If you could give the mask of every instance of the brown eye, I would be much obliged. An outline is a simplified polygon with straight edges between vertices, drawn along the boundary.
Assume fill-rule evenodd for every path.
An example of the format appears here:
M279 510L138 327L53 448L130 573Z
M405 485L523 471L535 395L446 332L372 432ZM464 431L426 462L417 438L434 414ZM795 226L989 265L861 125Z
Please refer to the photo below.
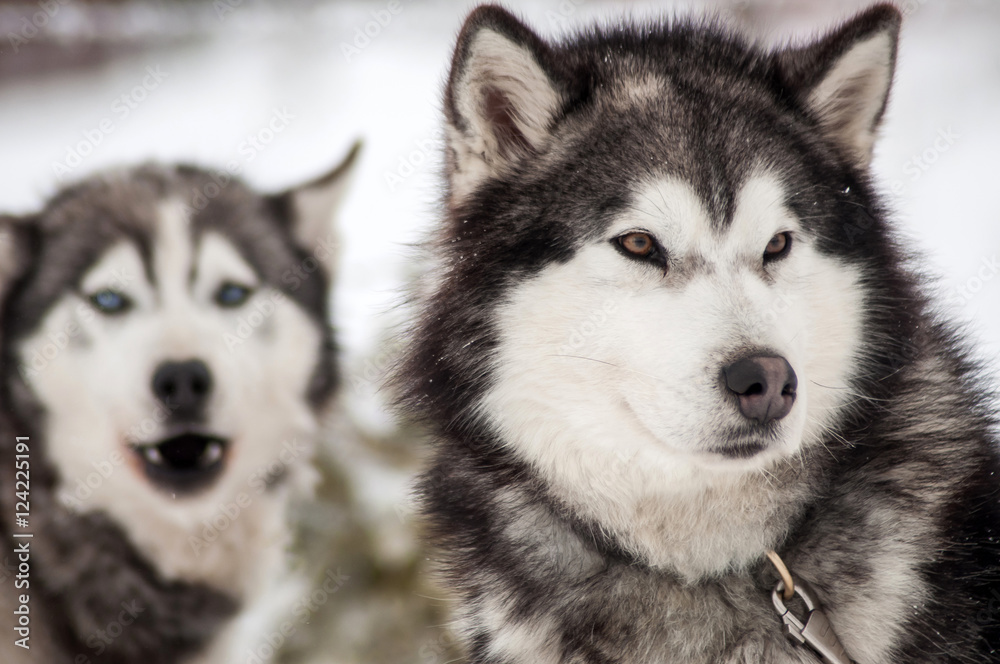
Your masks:
M649 257L655 252L656 246L654 240L649 234L641 232L632 232L618 238L619 245L626 251L640 257Z
M765 249L764 256L765 261L773 260L783 257L788 251L791 245L791 238L790 234L786 232L775 234L768 243Z

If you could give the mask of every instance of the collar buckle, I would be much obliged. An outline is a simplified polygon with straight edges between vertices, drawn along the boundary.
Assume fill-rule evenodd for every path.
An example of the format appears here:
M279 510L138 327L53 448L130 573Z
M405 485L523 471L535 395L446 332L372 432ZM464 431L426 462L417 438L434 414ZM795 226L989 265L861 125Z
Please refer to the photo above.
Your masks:
M786 626L789 638L800 644L808 645L822 657L825 664L853 664L836 634L831 623L822 609L812 589L803 580L797 579L794 586L794 594L801 597L806 606L807 612L804 620L797 618L785 604L785 584L783 580L778 582L772 592L772 600L776 610Z

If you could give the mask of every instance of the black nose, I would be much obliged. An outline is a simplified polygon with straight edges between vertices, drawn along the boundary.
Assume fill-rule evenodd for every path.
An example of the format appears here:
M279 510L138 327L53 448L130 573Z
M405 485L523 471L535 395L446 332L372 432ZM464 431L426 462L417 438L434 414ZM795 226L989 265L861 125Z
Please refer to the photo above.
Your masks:
M201 418L212 389L212 377L208 368L200 359L184 362L165 362L158 367L153 376L152 391L171 413L171 418L175 420L197 420Z
M797 378L790 364L782 357L756 356L739 360L723 369L724 381L727 388L738 396L740 412L749 419L765 424L785 417L790 411L794 403L797 384Z

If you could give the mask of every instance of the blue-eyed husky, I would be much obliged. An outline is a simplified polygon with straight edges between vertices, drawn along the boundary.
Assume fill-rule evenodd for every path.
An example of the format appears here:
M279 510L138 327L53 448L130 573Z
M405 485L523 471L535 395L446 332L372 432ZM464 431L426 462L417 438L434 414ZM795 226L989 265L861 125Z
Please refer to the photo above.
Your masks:
M422 289L411 344L396 380L404 410L428 423L436 437L435 456L420 485L433 539L458 597L457 622L472 662L483 664L801 664L825 661L812 646L792 641L775 608L777 572L765 555L774 550L822 607L849 658L859 664L1000 662L1000 469L985 388L950 326L935 318L871 182L869 162L893 75L901 14L888 4L869 8L816 42L768 52L714 23L682 21L592 29L557 43L545 41L503 9L487 5L471 13L458 39L446 92L447 214L432 243L438 266Z
M311 453L338 381L327 302L336 244L330 220L357 152L324 178L276 196L258 195L230 174L187 167L147 166L96 176L58 192L37 215L0 219L0 480L4 551L0 571L0 660L6 664L230 664L245 656L246 643L233 651L235 618L266 603L267 591L285 580L284 546L291 536L286 507L312 487ZM26 525L15 522L16 512L30 512ZM15 549L30 546L25 560Z

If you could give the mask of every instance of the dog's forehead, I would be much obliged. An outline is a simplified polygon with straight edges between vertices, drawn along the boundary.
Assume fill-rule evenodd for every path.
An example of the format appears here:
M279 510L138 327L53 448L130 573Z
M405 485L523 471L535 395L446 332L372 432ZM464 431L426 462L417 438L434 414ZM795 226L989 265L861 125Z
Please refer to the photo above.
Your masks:
M62 283L72 283L110 248L123 243L132 243L142 257L148 276L153 277L157 254L180 254L197 244L206 233L223 236L264 279L270 276L275 266L291 260L287 227L272 215L261 197L230 177L222 180L196 168L146 166L137 169L101 176L67 189L54 197L38 219L46 239L44 249L57 259L45 261L45 270L62 273ZM76 260L57 260L63 256L74 256Z
M710 207L692 184L676 177L656 178L641 183L634 191L628 205L611 225L611 232L624 232L631 229L642 229L654 232L661 242L672 249L696 251L706 247L741 250L747 243L755 247L762 237L769 237L777 232L799 230L801 226L798 219L788 206L786 187L777 173L760 171L751 174L737 189L731 206L732 213L726 224L713 217Z
M31 328L60 297L79 288L81 280L115 247L126 245L141 259L144 276L151 284L156 282L156 254L163 255L163 242L172 243L176 254L191 251L208 232L225 238L264 283L281 284L281 275L298 260L286 220L268 206L267 200L231 177L223 178L197 168L150 165L94 176L58 192L34 219L40 235L38 253L22 291L13 303L17 327Z
M691 188L715 224L723 226L732 222L741 193L748 182L762 170L762 164L768 162L791 168L796 160L795 153L774 151L776 140L744 114L736 113L731 118L720 112L711 117L698 112L696 104L678 99L670 92L657 100L660 105L654 109L638 106L629 111L612 114L601 113L598 120L599 126L613 129L613 135L618 136L617 145L608 144L606 156L614 160L613 167L625 174L627 189L636 193L651 179L683 181Z
M124 236L101 252L98 259L85 271L78 283L84 294L108 287L126 290L140 279L159 289L187 288L193 280L204 279L219 281L226 278L255 286L260 277L229 238L213 229L207 229L195 236L191 231L191 223L179 201L169 199L161 202L158 213L159 221L150 238L153 242L152 251L144 251L134 237Z
M586 60L588 102L571 109L557 139L557 152L565 151L568 159L590 165L591 177L585 188L597 194L626 190L633 191L650 178L676 178L689 184L701 199L714 223L725 225L731 223L742 187L762 170L802 176L806 147L791 128L797 121L779 99L772 80L772 67L765 56L737 41L724 40L710 33L681 32L648 43L614 42L614 38L598 47L588 43L578 48L601 56Z
M80 287L86 294L102 288L111 287L120 290L133 284L138 279L145 278L150 281L148 261L145 261L136 243L127 240L111 245L91 267L85 271L80 280Z

